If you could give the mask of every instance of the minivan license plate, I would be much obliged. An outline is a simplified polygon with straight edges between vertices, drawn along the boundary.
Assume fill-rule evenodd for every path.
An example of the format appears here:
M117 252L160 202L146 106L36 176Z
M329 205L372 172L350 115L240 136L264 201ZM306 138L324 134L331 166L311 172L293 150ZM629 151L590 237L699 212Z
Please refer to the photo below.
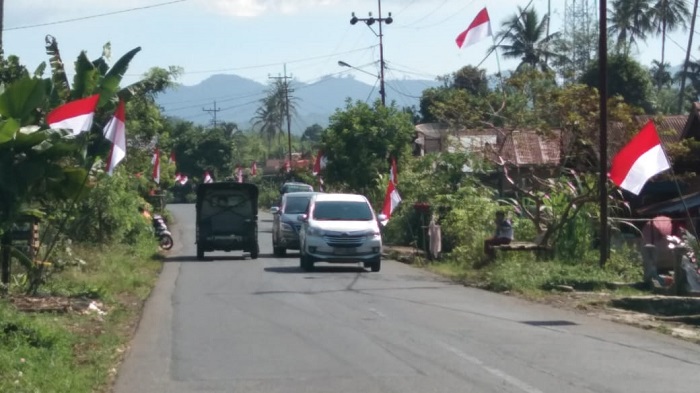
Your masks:
M337 255L354 255L356 252L356 248L335 248L334 250L334 254Z

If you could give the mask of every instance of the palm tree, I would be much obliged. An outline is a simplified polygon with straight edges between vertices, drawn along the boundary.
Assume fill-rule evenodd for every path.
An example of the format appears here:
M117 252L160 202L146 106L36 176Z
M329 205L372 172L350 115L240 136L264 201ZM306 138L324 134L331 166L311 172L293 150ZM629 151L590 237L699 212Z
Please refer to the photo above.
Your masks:
M661 62L663 65L665 58L665 48L666 32L675 30L679 28L685 30L687 26L686 22L689 14L689 11L685 0L656 0L652 10L652 27L656 32L662 36L662 49Z
M557 58L562 56L557 53L548 49L549 45L558 35L558 33L547 35L546 32L549 16L547 15L540 20L535 9L531 9L526 11L519 7L518 13L506 21L502 25L502 30L497 34L496 39L500 42L506 41L510 44L500 44L495 47L503 50L502 55L506 58L520 58L522 62L518 65L518 69L525 65L545 71L549 69L548 58Z
M267 92L267 96L260 100L261 105L256 111L254 125L260 127L260 133L268 142L268 147L271 151L271 143L275 136L281 138L284 134L284 130L283 126L288 116L292 116L296 114L296 97L289 97L289 83L284 79L278 78Z
M621 53L628 55L632 46L636 46L639 40L646 41L646 34L652 30L652 9L650 3L651 0L615 0L612 4L612 8L609 13L610 17L608 18L609 30L610 35L616 37L616 49Z
M660 89L665 86L669 86L672 81L672 77L669 71L670 67L670 63L662 63L655 60L652 62L652 66L650 70L651 77L658 89Z

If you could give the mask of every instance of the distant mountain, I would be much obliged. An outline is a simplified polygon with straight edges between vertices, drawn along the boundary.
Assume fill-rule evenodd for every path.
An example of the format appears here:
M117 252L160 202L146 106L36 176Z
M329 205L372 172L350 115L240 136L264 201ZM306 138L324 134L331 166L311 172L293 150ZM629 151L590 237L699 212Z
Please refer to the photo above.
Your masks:
M212 123L215 113L217 122L225 121L237 123L243 129L249 128L261 99L265 97L268 86L236 75L214 75L198 84L191 86L181 86L170 90L158 96L157 102L164 110L166 115L183 119L202 125ZM297 116L292 119L292 133L301 134L307 127L316 123L324 126L328 125L329 118L337 109L345 107L346 98L371 102L379 98L378 88L359 81L351 77L333 77L329 76L311 84L290 82L290 96L296 100ZM421 93L427 88L440 86L439 81L404 79L403 80L385 80L388 102L400 94L401 100L397 99L397 105L408 106L418 106Z

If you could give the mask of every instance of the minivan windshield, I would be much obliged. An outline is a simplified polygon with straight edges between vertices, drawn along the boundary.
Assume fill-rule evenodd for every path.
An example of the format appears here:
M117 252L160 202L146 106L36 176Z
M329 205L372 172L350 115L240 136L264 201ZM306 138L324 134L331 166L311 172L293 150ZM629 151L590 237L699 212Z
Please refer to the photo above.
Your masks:
M288 197L285 204L283 214L301 214L306 212L308 207L309 202L311 197L309 196L302 197Z
M329 220L352 221L368 221L373 219L373 215L368 203L360 201L318 201L315 205L313 213L313 218L317 220Z

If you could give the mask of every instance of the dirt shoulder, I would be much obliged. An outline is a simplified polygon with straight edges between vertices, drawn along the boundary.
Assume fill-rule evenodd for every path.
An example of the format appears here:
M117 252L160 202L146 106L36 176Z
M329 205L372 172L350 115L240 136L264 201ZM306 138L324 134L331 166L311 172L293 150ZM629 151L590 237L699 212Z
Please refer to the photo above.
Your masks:
M650 330L654 330L681 339L700 344L700 298L692 297L680 297L656 295L639 295L643 292L634 291L634 296L624 289L598 292L578 291L570 287L562 287L557 290L547 291L540 291L536 294L525 294L513 292L501 292L504 294L551 306L576 312L585 315ZM385 246L385 256L410 265L426 256L422 251L411 247L397 246ZM459 280L455 280L466 286L484 288L483 284Z

